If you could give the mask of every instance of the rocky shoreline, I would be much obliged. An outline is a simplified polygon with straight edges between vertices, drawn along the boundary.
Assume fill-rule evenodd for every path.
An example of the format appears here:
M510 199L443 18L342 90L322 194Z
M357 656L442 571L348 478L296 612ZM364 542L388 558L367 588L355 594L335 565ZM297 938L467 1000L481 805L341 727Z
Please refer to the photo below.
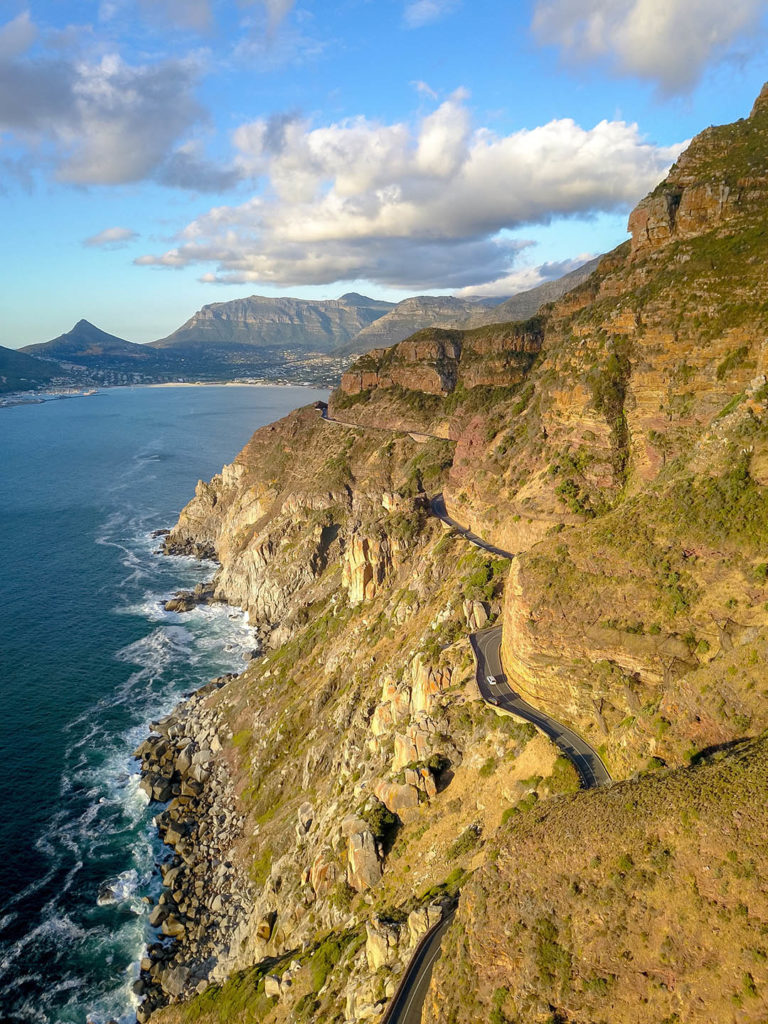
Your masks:
M213 680L176 707L166 718L151 724L151 734L134 753L141 762L141 786L153 801L168 804L154 819L162 840L172 853L161 866L163 891L148 920L158 933L141 962L135 990L141 1001L136 1014L139 1024L146 1022L154 1011L169 1002L204 991L219 960L226 955L241 915L252 898L250 881L234 864L228 853L242 832L242 819L236 814L234 797L224 764L217 757L227 736L221 734L218 715L204 705L207 697L237 677L229 675Z

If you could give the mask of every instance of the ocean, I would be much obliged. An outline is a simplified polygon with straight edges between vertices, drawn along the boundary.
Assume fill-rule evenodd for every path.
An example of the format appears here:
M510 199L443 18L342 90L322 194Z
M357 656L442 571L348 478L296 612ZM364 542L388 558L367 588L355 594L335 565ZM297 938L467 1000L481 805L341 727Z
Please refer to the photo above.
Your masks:
M4 773L0 801L0 1024L98 1024L135 1022L133 984L148 933L146 895L158 891L156 863L161 852L131 754L146 734L148 722L170 711L182 696L223 672L241 670L255 639L241 611L223 606L202 607L182 615L164 612L163 603L177 590L211 577L215 566L190 559L163 557L151 532L171 526L200 478L208 479L231 460L256 428L328 393L301 387L199 387L112 389L90 396L0 409L0 537L4 548L0 592L0 748Z

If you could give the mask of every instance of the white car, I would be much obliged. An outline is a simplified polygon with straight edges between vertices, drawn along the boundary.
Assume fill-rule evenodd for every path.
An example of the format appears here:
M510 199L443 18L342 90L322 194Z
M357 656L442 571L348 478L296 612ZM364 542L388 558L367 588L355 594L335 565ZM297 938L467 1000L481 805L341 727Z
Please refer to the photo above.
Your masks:
M493 675L489 675L485 678L489 686L494 686L498 685L498 680Z

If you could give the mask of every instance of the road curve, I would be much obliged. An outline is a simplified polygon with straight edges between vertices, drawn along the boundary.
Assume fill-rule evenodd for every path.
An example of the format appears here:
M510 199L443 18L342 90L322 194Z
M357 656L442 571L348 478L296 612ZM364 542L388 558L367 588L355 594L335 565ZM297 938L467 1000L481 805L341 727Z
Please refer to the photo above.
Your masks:
M549 737L574 764L584 789L589 789L610 784L611 778L597 752L577 734L548 715L529 704L510 688L504 675L501 654L502 626L470 634L470 641L477 663L477 681L481 696L489 706L501 708L533 724ZM433 964L440 954L442 938L450 925L455 911L455 906L417 948L405 971L399 986L382 1019L381 1024L420 1024L423 1005L431 980ZM513 553L491 544L454 520L448 515L443 495L438 493L430 502L432 513L472 544L494 555L512 559ZM322 418L328 421L355 428L386 430L330 419L326 406L318 405ZM495 680L492 687L488 680L489 676Z
M434 963L440 954L442 940L452 921L456 910L454 905L445 915L441 922L431 930L418 946L412 958L406 967L400 983L382 1019L380 1024L420 1024L423 1005L430 984Z
M373 431L381 433L392 433L406 435L417 441L425 441L431 439L456 443L455 439L425 432L400 428L384 427L341 420L335 417L329 416L327 403L315 402L315 407L324 421L353 429Z
M458 532L467 540L474 545L495 555L510 559L514 557L513 553L491 544L460 524L448 515L445 503L444 496L440 493L431 499L430 503L433 514L444 523Z
M598 753L579 735L550 716L529 704L508 685L503 669L500 652L502 633L502 626L497 626L490 629L471 634L470 640L477 662L477 681L482 696L486 703L507 711L533 724L550 738L572 762L579 775L583 788L588 789L608 785L612 780ZM495 681L492 685L489 681L492 677Z

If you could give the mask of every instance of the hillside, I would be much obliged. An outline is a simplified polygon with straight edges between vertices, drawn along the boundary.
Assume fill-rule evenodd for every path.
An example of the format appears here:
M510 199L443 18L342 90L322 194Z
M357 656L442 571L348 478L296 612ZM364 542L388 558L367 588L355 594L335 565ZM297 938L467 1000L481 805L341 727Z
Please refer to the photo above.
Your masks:
M273 298L257 296L206 305L172 334L151 344L151 348L198 356L211 349L220 354L229 349L253 348L257 349L303 351L327 353L354 336L372 322L388 312L393 304L350 293L336 300L307 300L285 297Z
M484 318L489 309L498 305L498 300L468 300L447 296L416 296L401 301L383 316L362 330L347 343L339 346L334 354L343 357L361 354L375 348L386 348L403 340L415 332L433 325L455 325L468 322L486 322Z
M353 339L336 350L335 355L345 357L364 354L372 350L389 347L428 327L469 328L492 324L526 320L532 317L546 304L556 300L586 279L596 267L600 260L593 260L560 278L540 285L503 301L496 299L461 299L454 297L439 297L423 296L406 299L399 303L389 312L363 330Z
M107 333L82 318L71 330L47 342L25 346L19 351L43 357L87 364L95 362L157 361L157 355L142 345L135 344Z
M482 867L464 889L458 916L444 944L424 1017L425 1024L468 1024L480 1021L588 1021L594 1024L646 1021L684 1021L694 1024L764 1021L768 997L768 959L765 952L766 895L761 882L768 867L766 796L768 784L768 741L747 743L713 763L623 783L607 791L578 795L543 804L501 829Z
M367 353L345 374L325 418L307 408L257 432L231 465L198 489L167 540L168 552L219 558L214 595L246 610L262 636L265 655L180 707L141 750L147 791L171 802L159 824L176 855L154 918L175 941L144 964L142 1020L180 1021L349 1022L380 1019L417 941L461 895L424 1011L429 1021L556 1022L764 1021L768 1011L764 896L768 622L768 280L768 88L748 119L704 131L630 218L632 240L604 257L588 279L528 321L467 329L428 328L396 346ZM500 623L504 674L516 692L593 744L616 783L607 789L578 793L575 769L544 737L480 700L469 634ZM430 497L442 491L452 518L516 557L509 560L481 550L431 515Z
M60 368L56 363L35 358L22 352L0 346L0 393L5 393L24 390L30 390L48 383L54 376L62 374Z
M538 313L542 306L557 300L587 279L600 263L600 257L588 261L581 266L557 279L545 282L532 289L518 293L494 308L488 315L487 323L495 322L497 323L526 320Z

